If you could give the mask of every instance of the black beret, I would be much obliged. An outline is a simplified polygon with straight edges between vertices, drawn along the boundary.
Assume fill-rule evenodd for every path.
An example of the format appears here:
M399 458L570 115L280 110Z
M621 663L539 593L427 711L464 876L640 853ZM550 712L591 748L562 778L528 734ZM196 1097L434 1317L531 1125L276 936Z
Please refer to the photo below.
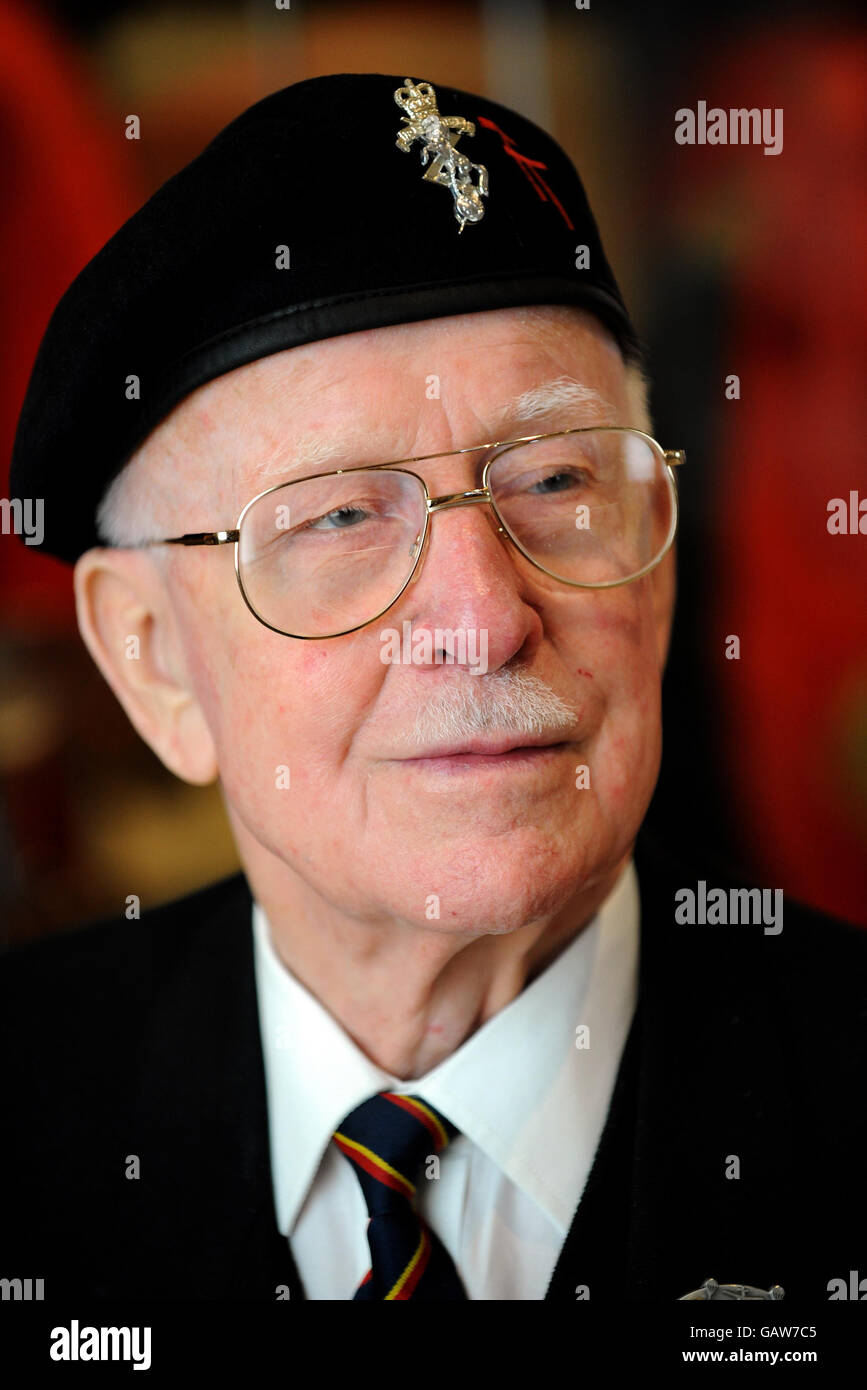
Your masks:
M455 88L381 74L343 74L312 78L273 93L233 120L198 157L161 187L82 270L54 310L35 361L14 444L9 495L44 499L45 550L71 561L98 542L94 515L105 489L153 428L190 392L223 373L283 349L364 329L483 310L537 304L575 304L593 312L613 334L627 361L641 353L577 172L561 147L539 127L502 105Z

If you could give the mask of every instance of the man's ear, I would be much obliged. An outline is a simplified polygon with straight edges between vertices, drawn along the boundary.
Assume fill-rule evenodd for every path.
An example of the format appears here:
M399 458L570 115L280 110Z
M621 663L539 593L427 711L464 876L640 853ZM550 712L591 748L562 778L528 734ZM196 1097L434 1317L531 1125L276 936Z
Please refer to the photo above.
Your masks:
M164 578L153 558L142 551L103 548L88 550L75 565L74 580L78 625L91 655L139 734L173 773L192 784L213 783L218 773L216 750L207 721L190 682L180 637Z

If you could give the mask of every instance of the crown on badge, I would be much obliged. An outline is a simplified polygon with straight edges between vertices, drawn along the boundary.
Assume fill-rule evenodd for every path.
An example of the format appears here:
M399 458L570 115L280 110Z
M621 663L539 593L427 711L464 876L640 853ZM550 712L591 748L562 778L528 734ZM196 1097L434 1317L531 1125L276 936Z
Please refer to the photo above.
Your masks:
M423 82L416 84L409 78L405 78L403 86L394 93L396 103L409 113L409 119L419 119L428 114L438 116L435 90L429 82ZM474 127L472 123L468 123L471 128L469 133L473 133ZM406 133L402 131L398 143Z
M403 86L394 92L394 101L407 113L402 118L403 128L399 131L396 141L397 147L407 154L416 140L422 141L421 162L424 167L432 160L423 179L449 187L454 199L454 212L461 233L468 222L479 222L485 213L481 199L488 194L488 173L484 165L474 163L455 148L460 135L474 136L476 124L460 116L442 116L438 110L435 90L429 82L414 83L411 78L405 78Z

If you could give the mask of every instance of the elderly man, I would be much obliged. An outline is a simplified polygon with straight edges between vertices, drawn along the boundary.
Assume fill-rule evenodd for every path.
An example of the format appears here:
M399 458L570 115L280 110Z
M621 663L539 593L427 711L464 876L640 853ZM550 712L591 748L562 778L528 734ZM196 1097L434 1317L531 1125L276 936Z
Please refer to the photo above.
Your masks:
M652 438L638 344L575 170L551 138L515 113L466 92L380 75L341 75L291 86L245 112L123 228L69 289L46 333L18 430L13 490L45 499L46 548L75 564L79 626L93 657L140 734L175 775L201 785L219 778L244 873L181 901L13 954L3 970L7 1023L6 1276L45 1278L45 1297L677 1300L711 1277L755 1285L732 1296L819 1296L864 1258L857 1157L863 1150L863 938L758 891L720 885L639 837L661 758L660 685L671 625L679 452Z

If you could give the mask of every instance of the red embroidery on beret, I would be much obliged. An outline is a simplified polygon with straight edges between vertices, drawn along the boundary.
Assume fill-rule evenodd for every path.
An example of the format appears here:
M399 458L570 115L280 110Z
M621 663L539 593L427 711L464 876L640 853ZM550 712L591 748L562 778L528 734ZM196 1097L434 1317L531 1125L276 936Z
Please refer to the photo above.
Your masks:
M542 201L551 200L557 208L570 230L574 230L573 224L561 203L538 171L548 169L546 164L522 154L516 149L514 140L501 129L494 121L480 115L477 119L480 125L495 131L500 135L505 152L515 160L535 189Z

